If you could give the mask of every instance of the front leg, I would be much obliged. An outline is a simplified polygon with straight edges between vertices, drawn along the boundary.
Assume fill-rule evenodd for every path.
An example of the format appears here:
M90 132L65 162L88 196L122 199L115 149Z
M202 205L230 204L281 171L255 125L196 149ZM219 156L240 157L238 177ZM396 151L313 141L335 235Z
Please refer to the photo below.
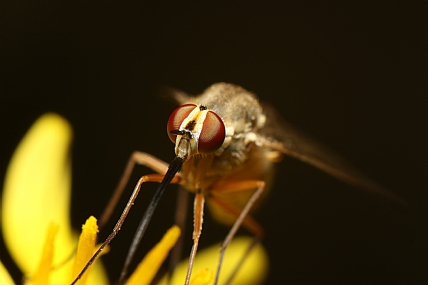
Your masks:
M104 211L99 220L99 227L102 228L106 224L109 219L119 200L128 182L136 163L137 164L146 166L159 174L165 174L168 168L168 164L161 160L147 153L136 151L135 150L130 157L123 173L118 184L115 189Z

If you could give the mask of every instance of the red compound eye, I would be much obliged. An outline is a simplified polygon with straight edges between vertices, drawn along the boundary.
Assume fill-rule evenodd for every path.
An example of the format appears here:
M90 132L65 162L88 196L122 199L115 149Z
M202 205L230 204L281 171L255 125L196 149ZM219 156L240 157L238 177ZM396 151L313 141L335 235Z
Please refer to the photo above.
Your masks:
M208 111L205 120L204 119L202 130L199 137L198 145L198 149L199 153L210 153L215 151L220 148L224 141L225 137L225 128L224 124L222 120L216 113L212 111Z
M190 113L197 107L195 104L185 104L175 109L170 116L167 123L167 129L168 135L172 142L175 143L176 141L176 135L169 133L174 130L179 130L180 126L185 118L187 118Z

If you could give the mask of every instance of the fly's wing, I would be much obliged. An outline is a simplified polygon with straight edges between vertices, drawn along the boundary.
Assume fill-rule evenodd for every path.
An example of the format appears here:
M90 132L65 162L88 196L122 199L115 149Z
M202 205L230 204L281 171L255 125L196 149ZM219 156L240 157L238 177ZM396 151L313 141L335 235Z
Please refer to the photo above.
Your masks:
M272 107L268 105L263 105L263 109L266 116L266 122L265 127L259 131L258 141L264 147L279 151L286 155L291 156L314 166L331 175L348 183L371 192L382 196L406 206L408 204L397 196L391 193L378 184L372 181L354 168L330 150L319 144L315 141L295 130L291 125L283 121Z
M192 96L181 90L164 86L164 87L161 88L159 92L161 97L178 104L179 105L189 102L192 100Z

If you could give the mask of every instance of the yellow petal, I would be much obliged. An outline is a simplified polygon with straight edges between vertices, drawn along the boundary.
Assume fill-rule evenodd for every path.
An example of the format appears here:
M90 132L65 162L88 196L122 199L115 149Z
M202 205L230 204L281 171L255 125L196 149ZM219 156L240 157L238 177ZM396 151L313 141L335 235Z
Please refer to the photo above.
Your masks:
M72 134L71 126L64 118L52 113L48 113L39 118L24 137L13 155L6 174L2 202L2 228L5 242L13 258L26 276L35 273L40 256L40 251L44 243L45 231L51 221L60 226L56 243L56 249L53 263L58 264L67 259L75 249L77 241L76 235L72 232L69 215L71 184L71 167L69 152ZM64 284L69 280L72 265L69 261L66 265L52 271L51 282L55 284ZM98 273L96 284L106 283L105 274Z
M12 278L11 277L2 263L1 261L0 263L0 284L5 285L15 285Z
M149 284L158 271L161 265L167 256L172 247L175 245L180 235L180 230L178 226L174 226L170 229L169 229L160 242L147 254L134 272L131 276L126 283L126 285L142 285Z
M49 226L47 236L46 238L38 268L33 275L28 277L28 282L24 283L27 285L43 285L50 284L49 279L52 266L52 262L54 254L54 242L59 228L57 224L51 223Z
M261 284L265 278L268 270L268 259L267 254L263 247L259 244L253 249L248 257L243 264L238 273L233 280L231 284L238 285L240 284L245 285ZM254 238L249 237L237 237L231 242L226 251L220 275L219 284L224 284L227 279ZM216 272L219 255L220 244L216 244L206 249L199 251L196 256L193 271L197 273L206 268L213 272ZM187 270L188 264L188 259L180 263L175 271L171 280L171 284L183 284ZM158 285L167 285L167 280L165 276ZM207 284L213 284L213 279Z
M191 279L190 281L190 285L206 285L213 280L214 275L212 271L206 268L205 268L195 273Z
M84 267L88 261L92 256L94 252L98 230L97 222L96 218L91 216L82 227L82 232L80 236L77 251L76 256L74 260L73 271L72 271L70 283L75 279ZM81 285L85 285L87 280L89 271L91 270L92 265L79 280L76 284Z

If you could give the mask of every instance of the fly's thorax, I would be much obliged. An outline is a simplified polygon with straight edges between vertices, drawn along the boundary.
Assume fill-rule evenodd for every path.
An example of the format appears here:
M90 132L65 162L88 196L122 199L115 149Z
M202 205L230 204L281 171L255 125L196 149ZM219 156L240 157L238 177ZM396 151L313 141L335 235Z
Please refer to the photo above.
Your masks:
M237 162L245 160L245 153L248 146L256 141L257 132L264 127L266 119L262 108L254 94L238 86L224 83L218 83L212 85L197 97L190 101L195 104L205 106L217 114L223 120L225 127L225 138L223 143L219 149L215 152L216 157L224 154L234 156L238 161Z
M225 123L226 128L233 127L234 129L234 133L239 133L251 130L256 130L263 127L265 120L262 109L255 95L241 87L232 84L222 83L217 83L206 89L202 94L197 97L192 99L192 102L196 104L205 106L219 115Z
M181 171L181 175L185 188L192 192L196 192L199 188L206 192L214 185L218 183L225 183L233 181L248 180L262 180L269 184L273 173L273 168L274 161L269 159L270 154L270 150L259 147L255 144L249 144L245 152L241 153L241 158L234 153L228 150L219 156L213 154L209 155L196 155L190 158L184 163Z

